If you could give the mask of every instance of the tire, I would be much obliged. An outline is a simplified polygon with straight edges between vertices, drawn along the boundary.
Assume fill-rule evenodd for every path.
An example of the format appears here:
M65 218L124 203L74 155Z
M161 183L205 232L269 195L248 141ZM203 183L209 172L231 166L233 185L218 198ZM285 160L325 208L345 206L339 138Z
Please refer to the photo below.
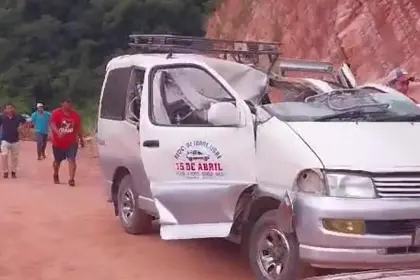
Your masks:
M131 175L127 174L121 179L120 184L118 191L118 198L117 202L118 208L118 212L120 223L127 233L135 235L142 234L146 234L152 232L152 223L153 217L144 211L139 208L138 202L137 195L132 186L133 186L132 179Z
M248 251L248 257L250 265L255 275L258 280L295 280L299 278L300 270L299 247L295 234L287 234L280 231L277 226L276 221L278 218L276 215L276 210L270 210L262 215L252 227L249 238ZM264 266L269 269L264 269L262 257L267 254L270 250L263 250L262 245L264 240L269 241L274 236L279 237L278 240L284 240L281 242L277 242L277 244L283 243L281 244L288 249L281 259L281 247L274 247L275 249L271 255L282 260L281 262L283 265L281 272L275 275L271 275L266 271L276 269L275 262L272 262L272 265Z

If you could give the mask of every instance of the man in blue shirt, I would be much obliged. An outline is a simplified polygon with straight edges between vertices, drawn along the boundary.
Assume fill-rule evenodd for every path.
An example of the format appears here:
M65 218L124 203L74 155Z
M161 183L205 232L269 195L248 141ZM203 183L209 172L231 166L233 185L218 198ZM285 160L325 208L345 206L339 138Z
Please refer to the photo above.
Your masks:
M12 178L16 178L16 172L18 163L19 141L19 133L18 129L20 125L25 124L26 122L25 118L21 115L16 114L14 106L11 104L7 104L4 111L4 114L0 116L0 125L2 129L1 142L1 153L2 157L3 177L8 179L9 172L10 170ZM9 168L9 154L11 158L11 168Z
M46 157L45 152L47 144L48 139L49 123L51 118L51 114L49 112L45 111L42 103L37 103L37 110L32 114L31 119L32 124L34 127L36 135L37 147L37 152L38 160L45 159Z

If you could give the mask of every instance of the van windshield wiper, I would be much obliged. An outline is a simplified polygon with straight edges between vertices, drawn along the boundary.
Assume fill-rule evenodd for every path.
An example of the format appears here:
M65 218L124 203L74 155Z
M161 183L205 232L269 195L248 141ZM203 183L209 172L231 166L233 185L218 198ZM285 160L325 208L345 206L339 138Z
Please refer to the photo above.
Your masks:
M385 121L394 122L411 122L420 121L420 114L408 114L406 115L396 115L386 116L375 118L374 117L374 121L382 121L387 122Z
M370 117L375 114L381 113L381 114L385 113L383 111L375 112L368 112L364 110L351 110L353 111L348 111L340 112L333 114L323 116L314 118L313 120L316 121L326 121L335 119L339 119L348 118L348 119L352 118L356 118L365 117L365 116Z

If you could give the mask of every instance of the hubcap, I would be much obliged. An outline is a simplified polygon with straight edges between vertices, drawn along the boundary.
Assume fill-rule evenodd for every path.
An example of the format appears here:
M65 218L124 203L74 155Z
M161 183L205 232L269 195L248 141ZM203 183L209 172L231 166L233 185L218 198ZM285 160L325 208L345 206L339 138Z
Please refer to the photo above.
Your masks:
M286 237L282 232L276 229L271 228L265 230L261 235L257 245L257 262L260 269L264 277L270 280L279 280L284 268L288 265L288 259L290 250L290 246Z
M123 193L121 205L122 211L122 217L125 223L130 223L132 217L134 212L134 197L133 192L129 189Z

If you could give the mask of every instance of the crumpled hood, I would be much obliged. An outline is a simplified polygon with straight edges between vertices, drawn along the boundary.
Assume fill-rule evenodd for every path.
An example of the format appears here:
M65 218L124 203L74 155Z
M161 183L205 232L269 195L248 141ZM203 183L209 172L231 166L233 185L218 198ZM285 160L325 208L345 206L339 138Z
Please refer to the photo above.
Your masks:
M400 122L396 123L372 122L291 122L288 124L310 147L317 155L325 167L331 169L338 169L361 170L373 172L402 171L420 171L420 123L414 123Z

